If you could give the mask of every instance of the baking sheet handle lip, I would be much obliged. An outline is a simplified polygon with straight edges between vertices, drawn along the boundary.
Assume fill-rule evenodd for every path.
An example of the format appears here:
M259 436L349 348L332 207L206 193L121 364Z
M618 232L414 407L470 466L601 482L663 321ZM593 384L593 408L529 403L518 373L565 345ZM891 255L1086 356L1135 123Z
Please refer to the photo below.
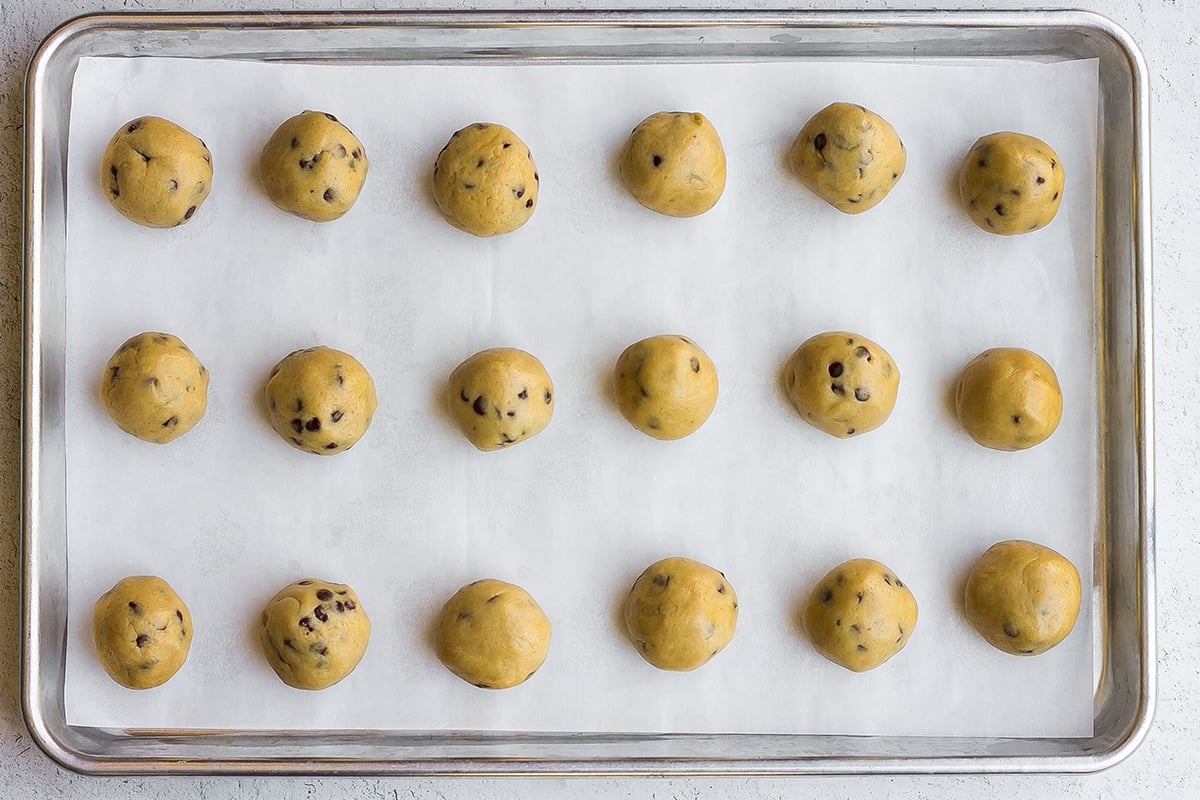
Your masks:
M22 386L21 512L22 550L22 712L29 734L47 756L64 768L83 774L346 774L519 776L777 775L850 773L853 761L838 757L766 762L693 762L685 761L613 762L575 761L546 761L553 769L537 769L539 762L524 762L530 769L502 770L494 760L465 760L452 769L429 771L425 762L361 761L307 759L295 764L282 760L102 760L74 750L57 736L36 700L40 670L31 639L40 619L39 584L31 566L35 553L38 490L41 358L33 336L39 325L39 270L43 231L36 203L44 176L44 154L39 146L43 124L36 89L56 51L72 38L95 28L170 20L180 25L203 24L277 26L279 19L313 23L336 17L371 24L426 21L435 24L682 24L690 11L562 12L543 10L507 13L417 12L238 14L86 14L67 21L49 34L34 53L26 76L25 119ZM1142 644L1138 707L1124 735L1103 753L1075 756L1001 758L983 763L976 757L873 761L879 774L1046 772L1096 772L1119 764L1136 750L1152 727L1156 697L1155 529L1153 419L1153 339L1150 220L1148 73L1142 54L1127 31L1102 14L1079 10L972 12L917 11L896 13L794 12L782 11L705 11L705 24L743 24L1009 26L1048 22L1087 27L1107 36L1126 56L1133 80L1136 155L1134 243L1137 324L1140 527L1140 625Z

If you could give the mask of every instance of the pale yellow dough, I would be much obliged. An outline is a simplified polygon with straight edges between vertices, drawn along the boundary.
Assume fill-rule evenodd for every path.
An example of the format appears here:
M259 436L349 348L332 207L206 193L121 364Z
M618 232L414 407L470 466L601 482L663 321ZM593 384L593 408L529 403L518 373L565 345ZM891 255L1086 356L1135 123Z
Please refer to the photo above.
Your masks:
M551 634L551 623L533 598L521 587L495 579L482 579L463 587L445 603L438 617L436 632L437 655L443 664L462 680L484 689L502 689L514 687L529 679L542 665L548 653Z
M122 430L142 440L159 444L171 442L194 427L205 414L209 373L185 344L175 335L157 332L144 332L127 340L107 362L100 389L101 400L112 419Z
M885 565L869 559L854 559L838 565L821 579L810 594L803 615L804 627L813 645L822 656L851 671L860 672L876 668L897 654L905 646L917 623L918 609L914 596L901 579Z
M890 354L876 343L857 334L843 331L822 333L807 340L792 355L784 369L784 381L790 398L805 421L832 436L846 438L873 430L883 424L890 416L897 396L900 374Z
M796 137L788 153L789 168L802 184L840 211L850 214L865 212L883 200L903 175L906 163L906 150L894 127L880 116L858 105L838 101L821 110L808 121Z
M688 112L658 112L646 118L634 128L621 153L619 171L627 188L642 205L661 214L677 217L692 217L706 212L716 204L724 191L726 180L726 157L719 137L711 122L700 113Z
M955 405L958 419L968 433L977 443L993 449L1011 451L1027 449L1045 441L1056 429L1062 417L1063 398L1055 372L1045 360L1030 351L1017 348L995 348L983 352L968 363L959 376L955 393Z
M529 148L515 133L502 125L479 122L456 131L437 157L434 169L433 186L436 205L450 225L479 237L489 237L512 232L526 223L536 208L539 186L539 176Z
M365 148L359 139L331 113L307 110L281 123L261 151L259 163L260 179L269 198L279 209L311 221L322 222L335 220L347 213L355 203L363 186L369 166Z
M145 689L162 685L178 672L187 658L193 634L192 620L188 608L168 583L156 576L131 576L121 580L98 599L94 607L92 632L94 645L99 662L110 677L120 685L133 689Z
M676 335L661 335L642 340L628 347L619 357L615 367L615 387L618 406L623 416L638 430L660 440L680 439L694 432L707 420L714 408L718 395L718 379L715 365L706 353L690 339Z
M100 168L100 184L108 201L119 212L132 221L147 227L164 228L177 226L191 220L210 192L213 174L211 153L201 140L175 123L158 117L148 116L131 120L113 135L103 155Z
M260 642L269 664L284 683L297 689L317 690L326 688L340 681L353 671L365 653L371 630L370 622L354 591L347 585L309 578L289 584L276 593L263 610L260 619Z
M1081 584L1078 572L1072 563L1054 550L1031 541L1011 540L997 543L987 550L974 565L968 577L965 593L965 616L984 639L999 650L1014 655L1034 655L1046 652L1064 640L1071 632L1077 619L1081 600Z
M730 643L735 633L738 610L737 597L732 586L722 572L689 558L673 557L661 560L649 566L635 581L625 601L624 620L631 641L645 660L660 670L689 671L701 667Z
M1061 160L1048 144L1032 136L1010 132L997 132L978 139L966 155L959 170L959 190L961 202L973 222L983 230L993 234L1012 235L1032 232L1048 225L1056 215L1061 202L1065 176Z
M292 352L272 369L265 391L272 428L295 448L317 455L334 455L350 449L366 432L378 407L375 384L364 366L349 354L322 345Z
M495 348L476 353L456 367L449 377L447 388L447 404L452 416L466 437L480 450L489 451L504 448L523 441L541 432L550 422L554 409L554 386L543 364L533 355L515 348Z

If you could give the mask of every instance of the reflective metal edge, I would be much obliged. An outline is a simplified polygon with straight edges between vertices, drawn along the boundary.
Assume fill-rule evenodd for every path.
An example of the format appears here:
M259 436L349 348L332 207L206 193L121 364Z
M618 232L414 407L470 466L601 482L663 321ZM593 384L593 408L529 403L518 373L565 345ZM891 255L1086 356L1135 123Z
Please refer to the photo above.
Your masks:
M1084 773L1107 769L1128 757L1142 743L1152 724L1156 693L1153 416L1152 284L1151 275L1148 71L1142 54L1127 32L1108 18L1088 11L723 11L366 12L91 14L69 21L47 36L32 58L26 81L25 241L24 262L22 437L22 710L31 735L44 752L63 767L85 774L137 774L483 776L499 777L536 775L566 777L686 775L721 776L840 774ZM41 619L41 577L33 567L38 550L41 382L42 368L39 344L43 226L38 210L45 171L41 87L47 66L65 42L94 28L218 27L430 26L724 26L859 27L1024 28L1054 25L1087 28L1110 39L1127 58L1133 90L1133 280L1136 296L1136 394L1139 527L1138 537L1140 658L1137 709L1124 735L1104 753L1078 756L885 758L833 757L756 760L583 759L541 760L501 759L393 760L337 758L305 759L98 759L71 749L56 736L37 701L41 666L33 638Z

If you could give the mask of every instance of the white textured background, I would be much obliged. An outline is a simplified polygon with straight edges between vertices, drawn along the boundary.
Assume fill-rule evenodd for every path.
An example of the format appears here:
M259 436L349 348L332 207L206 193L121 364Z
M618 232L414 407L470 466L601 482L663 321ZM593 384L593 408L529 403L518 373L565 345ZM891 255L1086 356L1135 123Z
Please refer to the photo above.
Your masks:
M976 796L1158 798L1191 797L1200 789L1197 737L1200 732L1200 650L1192 616L1200 598L1191 574L1200 570L1200 551L1192 531L1187 478L1200 461L1196 432L1187 419L1194 378L1183 357L1200 320L1194 298L1200 296L1199 279L1184 274L1183 254L1196 251L1200 235L1189 218L1197 202L1177 200L1185 180L1190 190L1200 149L1188 124L1197 116L1200 5L1188 0L1038 0L1042 7L1083 7L1109 15L1129 30L1144 50L1151 70L1154 137L1155 252L1158 460L1159 647L1160 687L1156 725L1142 748L1123 764L1101 775L1074 777L1017 776L782 779L559 780L153 779L91 779L60 771L31 744L21 722L18 697L19 567L17 474L19 391L22 89L25 66L36 43L57 24L81 12L102 10L183 10L471 7L464 3L276 2L213 0L206 2L66 2L62 0L0 0L0 246L0 303L0 397L4 422L0 427L0 452L6 453L6 480L0 483L0 528L9 532L0 551L0 578L10 589L10 602L0 606L0 632L11 645L0 649L0 797L70 797L115 798L156 796L185 798L368 797L705 797L728 796L755 798L810 795L868 800L878 797L964 798ZM921 7L922 2L847 2L845 6L875 9ZM552 4L480 3L491 8L547 6ZM638 2L607 0L608 7L637 7ZM979 4L960 0L943 6L973 8ZM779 3L746 2L741 7L768 7ZM794 7L822 7L821 3L800 1ZM555 4L567 8L589 5L578 1ZM996 0L994 7L1020 7Z

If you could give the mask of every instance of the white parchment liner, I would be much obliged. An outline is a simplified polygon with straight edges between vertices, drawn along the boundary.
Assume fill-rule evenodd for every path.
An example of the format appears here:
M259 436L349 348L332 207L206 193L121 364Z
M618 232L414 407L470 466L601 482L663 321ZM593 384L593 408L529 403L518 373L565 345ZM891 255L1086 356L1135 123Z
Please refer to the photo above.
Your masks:
M1092 733L1092 619L1089 596L1070 639L1047 655L1023 660L993 651L960 618L961 583L972 559L999 538L1035 538L1070 557L1089 587L1098 510L1094 255L1097 74L1095 62L942 64L781 63L626 66L314 66L161 59L84 59L74 81L68 181L67 348L69 630L65 711L71 724L124 727L456 729L1074 736ZM618 607L630 582L653 560L679 553L723 569L742 600L737 636L722 654L694 674L655 671L624 640ZM431 616L458 586L487 575L520 583L538 599L555 625L549 661L529 683L492 693L461 683L437 663L428 641ZM110 136L124 121L146 113L169 117L203 138L214 153L214 191L193 221L178 230L144 230L115 214L98 188L98 160ZM353 676L325 692L299 692L280 683L259 654L254 629L261 606L282 584L308 575L351 583L375 625L367 654ZM915 590L921 618L907 649L882 668L858 676L822 660L798 631L797 608L814 582L844 558L881 559ZM431 162L452 131L477 119L507 124L529 143L541 175L541 199L531 222L511 236L479 241L442 223L429 197ZM285 446L267 426L259 396L268 369L290 350L322 343L354 353L375 376L382 405L366 438L349 454L319 459ZM851 329L885 345L903 372L896 412L881 430L839 442L802 423L779 388L780 367L801 340L828 329ZM861 103L893 122L909 149L907 173L882 205L857 218L841 214L805 191L783 166L786 146L811 113L841 99ZM358 205L343 220L319 226L277 212L255 183L257 151L279 122L307 107L336 113L365 142L371 171ZM147 445L117 430L96 398L104 361L126 337L144 330L172 331L189 344L213 373L207 417L171 446ZM983 348L1004 345L1030 347L1055 365L1067 400L1061 428L1047 443L1021 454L983 450L957 428L948 396L957 370ZM649 112L698 109L713 120L729 154L728 188L715 210L688 221L645 211L621 187L613 160L628 131ZM123 575L161 574L185 597L196 622L191 656L179 675L160 689L137 693L115 686L94 661L89 634L92 602ZM958 205L952 175L975 137L997 130L1022 130L1051 142L1067 171L1060 214L1047 229L1024 237L993 237L974 228ZM471 352L499 345L523 347L543 359L557 386L556 418L541 436L504 452L477 453L452 426L440 403L446 375ZM628 343L659 332L694 337L719 366L721 396L711 420L690 439L664 444L636 432L617 414L607 385L612 363Z

